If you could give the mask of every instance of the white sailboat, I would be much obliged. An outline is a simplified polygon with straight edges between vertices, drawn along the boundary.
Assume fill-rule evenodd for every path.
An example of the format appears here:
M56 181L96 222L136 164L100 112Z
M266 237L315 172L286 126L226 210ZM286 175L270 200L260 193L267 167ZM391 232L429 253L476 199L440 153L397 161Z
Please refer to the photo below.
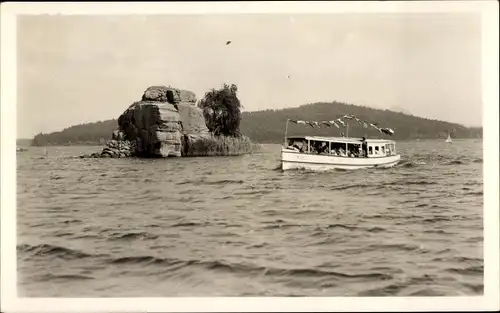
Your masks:
M448 137L445 142L448 143L452 143L452 140L449 134L448 133Z

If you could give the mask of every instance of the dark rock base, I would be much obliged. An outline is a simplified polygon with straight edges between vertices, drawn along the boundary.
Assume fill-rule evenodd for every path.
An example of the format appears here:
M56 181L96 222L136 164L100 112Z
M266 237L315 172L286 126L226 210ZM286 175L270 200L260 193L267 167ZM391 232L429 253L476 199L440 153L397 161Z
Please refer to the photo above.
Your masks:
M136 156L136 144L134 141L120 140L112 140L107 142L106 147L100 152L93 153L80 156L80 158L121 158L132 157Z

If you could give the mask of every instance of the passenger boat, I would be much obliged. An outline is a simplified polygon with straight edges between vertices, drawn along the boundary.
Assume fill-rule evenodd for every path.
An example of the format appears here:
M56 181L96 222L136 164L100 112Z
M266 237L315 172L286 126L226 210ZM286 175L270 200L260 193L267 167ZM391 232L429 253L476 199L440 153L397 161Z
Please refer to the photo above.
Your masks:
M285 131L285 143L281 150L281 164L282 170L302 169L323 171L335 169L344 169L349 170L366 168L381 167L385 168L394 166L399 163L401 156L397 154L395 141L387 139L375 139L340 137L304 136L288 136ZM289 121L295 122L299 124L319 125L328 123L336 125L336 121L318 122L311 122L287 120L287 130ZM390 129L384 129L381 132L392 135L394 132ZM375 125L370 123L371 126L381 130ZM360 120L350 115L349 118ZM365 126L368 123L361 121Z

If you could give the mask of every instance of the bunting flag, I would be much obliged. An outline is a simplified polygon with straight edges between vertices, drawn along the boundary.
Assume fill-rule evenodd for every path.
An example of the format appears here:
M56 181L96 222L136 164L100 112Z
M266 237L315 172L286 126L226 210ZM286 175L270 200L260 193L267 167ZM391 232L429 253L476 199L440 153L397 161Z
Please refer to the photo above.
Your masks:
M325 121L315 121L293 120L289 120L289 122L297 124L308 125L314 128L318 127L319 129L323 125L330 127L335 126L336 128L340 128L339 123L343 126L346 126L344 119L353 119L357 121L363 128L367 128L369 126L377 130L381 133L386 134L391 136L395 133L393 129L389 128L382 128L378 127L378 123L370 123L362 120L352 115L344 115L344 116L335 120Z
M370 126L378 130L379 131L381 130L375 125L377 124L370 123Z
M392 129L388 128L381 128L380 131L384 133L392 136L394 133L394 131Z
M368 126L368 124L364 121L361 120L357 118L355 118L356 120L362 127L367 128Z
M340 128L340 127L337 123L336 124L334 120L330 121L329 122L329 123L334 125L335 127Z
M288 120L292 123L297 124L302 124L304 125L308 123L306 121L298 120Z

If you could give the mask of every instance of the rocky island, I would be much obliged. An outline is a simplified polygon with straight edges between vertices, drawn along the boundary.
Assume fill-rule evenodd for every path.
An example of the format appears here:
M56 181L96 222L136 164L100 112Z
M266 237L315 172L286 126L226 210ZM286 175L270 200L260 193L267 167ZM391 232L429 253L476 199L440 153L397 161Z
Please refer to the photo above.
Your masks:
M141 100L132 104L119 116L117 129L113 131L112 140L108 141L102 151L80 157L109 157L113 158L130 157L170 157L193 156L218 156L239 155L249 153L258 149L259 145L253 144L248 137L239 134L227 135L216 133L208 128L203 109L198 106L199 102L193 92L165 86L150 86L145 90Z

